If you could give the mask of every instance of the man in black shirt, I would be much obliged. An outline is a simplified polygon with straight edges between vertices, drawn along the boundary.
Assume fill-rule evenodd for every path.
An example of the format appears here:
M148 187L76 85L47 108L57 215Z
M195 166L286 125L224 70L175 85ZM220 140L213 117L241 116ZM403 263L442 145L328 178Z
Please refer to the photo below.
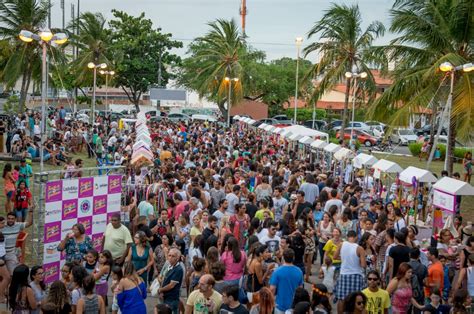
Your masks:
M410 248L405 245L406 237L405 233L399 232L395 232L395 246L391 247L389 253L389 258L388 263L390 278L391 279L396 276L399 267L401 263L410 261Z
M239 301L239 285L228 285L224 287L222 294L223 299L223 303L220 308L220 313L225 313L244 314L248 314L249 312Z
M208 217L208 227L205 228L202 233L202 239L204 243L211 235L216 235L217 225L217 217L216 217L212 215Z
M354 194L351 198L349 203L352 215L352 219L350 220L358 220L358 213L361 207L362 208L364 206L360 201L361 196L363 189L362 187L358 186L357 185L354 189Z
M179 249L171 248L168 254L169 269L163 281L162 286L158 291L164 303L168 305L172 309L173 313L178 313L179 306L180 290L184 276L183 269L179 263L181 255Z
M297 220L303 211L307 208L312 208L312 204L308 202L305 201L305 192L303 191L298 191L296 196L296 200L291 200L291 211L296 220Z

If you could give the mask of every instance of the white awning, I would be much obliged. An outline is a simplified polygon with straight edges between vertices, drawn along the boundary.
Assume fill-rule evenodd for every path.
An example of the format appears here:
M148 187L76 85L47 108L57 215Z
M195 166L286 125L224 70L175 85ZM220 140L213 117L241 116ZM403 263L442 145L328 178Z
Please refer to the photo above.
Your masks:
M327 133L322 132L315 130L299 125L293 125L285 128L286 129L294 134L299 134L303 136L307 136L315 138L318 137L323 137L327 139L329 137Z
M267 125L264 129L265 131L270 132L277 127L274 126L272 125Z
M315 139L311 139L313 138L306 136L304 136L298 140L300 142L298 143L305 144L311 144L314 140Z
M403 171L403 168L396 163L388 160L382 159L380 160L379 160L374 164L372 166L373 169L377 169L381 172L392 173L399 173Z
M246 117L239 117L238 120L243 122L244 121Z
M336 152L342 148L341 146L333 143L329 143L328 145L324 147L324 151L331 153L335 153Z
M284 129L277 127L276 128L271 131L271 132L275 134L278 134Z
M414 176L418 182L436 182L437 180L435 176L430 172L426 170L411 166L408 167L399 174L399 179L404 182L407 183L411 184L413 180Z
M447 177L443 177L434 184L433 187L434 188L441 191L454 195L474 195L474 187L468 183L466 182L451 178Z
M242 121L246 123L250 123L249 122L251 119L247 117L245 117Z
M352 158L354 155L353 151L349 150L351 149L343 148L342 147L334 153L334 158L337 160L341 160L345 159Z
M240 116L239 115L235 115L233 118L233 120L239 120L240 118Z
M263 129L269 124L264 123L260 124L258 127L259 129Z
M301 137L302 139L303 135L297 134L292 134L287 138L292 141L298 141Z
M320 140L316 140L312 142L310 146L313 148L318 149L322 149L329 144L324 141Z
M362 168L366 166L371 166L377 162L378 160L377 158L372 155L370 155L363 153L361 153L354 157L354 158L352 161L353 164L355 168Z
M250 119L247 123L250 125L252 125L256 123L256 120L252 119Z
M293 133L286 127L284 128L282 128L280 132L278 133L284 137L286 137L287 134L289 134L289 135Z

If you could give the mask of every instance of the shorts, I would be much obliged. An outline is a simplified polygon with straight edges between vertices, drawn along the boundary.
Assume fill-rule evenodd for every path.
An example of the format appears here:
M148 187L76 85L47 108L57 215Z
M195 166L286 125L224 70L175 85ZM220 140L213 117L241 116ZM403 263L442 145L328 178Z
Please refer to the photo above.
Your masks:
M28 209L26 208L22 209L15 209L15 214L17 218L22 218L26 219L26 217Z
M96 290L96 294L100 296L107 296L108 288L108 284L107 282L103 282L105 283L96 284L95 288Z
M364 277L359 274L350 274L348 275L340 275L336 283L335 290L335 301L343 300L351 293L363 290L366 286Z
M6 193L7 198L8 198L10 201L13 195L14 191L10 191Z

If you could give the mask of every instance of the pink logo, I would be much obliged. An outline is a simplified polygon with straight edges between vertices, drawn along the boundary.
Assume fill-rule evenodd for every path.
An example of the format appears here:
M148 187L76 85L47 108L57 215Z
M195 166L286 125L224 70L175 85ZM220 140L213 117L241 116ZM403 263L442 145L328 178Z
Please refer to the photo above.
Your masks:
M93 195L93 187L94 189L93 182L93 178L83 178L79 179L79 198L88 197L94 196Z
M48 243L58 241L62 240L61 239L61 222L53 222L51 223L46 223L44 226L44 243Z
M110 194L121 193L122 189L122 176L120 175L112 175L108 176L108 194Z
M75 218L77 218L78 203L77 199L73 199L75 200L67 200L63 201L62 215L62 219L65 220Z
M51 182L46 183L46 197L45 201L47 202L51 202L60 201L62 198L62 181L55 181Z
M103 214L107 212L107 195L103 195L99 196L95 196L93 202L93 213L94 215Z

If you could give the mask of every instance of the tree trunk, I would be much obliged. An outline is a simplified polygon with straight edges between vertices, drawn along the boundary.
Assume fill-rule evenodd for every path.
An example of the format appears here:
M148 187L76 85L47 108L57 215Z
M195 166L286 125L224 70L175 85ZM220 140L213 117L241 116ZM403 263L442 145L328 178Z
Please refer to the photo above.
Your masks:
M346 84L345 99L343 113L341 128L340 135L341 133L341 139L344 139L344 130L347 126L348 110L349 99L350 93L350 85L351 81L350 79L346 79Z
M22 113L24 112L24 109L26 101L28 89L28 69L25 69L25 70L22 75L22 81L20 90L19 107L19 112Z
M454 153L455 148L456 130L457 123L455 118L451 117L451 122L449 126L450 130L449 133L450 135L448 139L449 143L449 151L447 148L446 151L447 165L447 169L449 176L452 176L453 171ZM441 125L438 127L442 127Z
M436 133L436 118L438 110L438 102L433 100L432 105L432 113L430 121L431 126L430 131L430 137L429 144L430 150L435 148L433 146ZM429 157L431 152L429 150L428 155ZM442 126L437 126L440 127Z

